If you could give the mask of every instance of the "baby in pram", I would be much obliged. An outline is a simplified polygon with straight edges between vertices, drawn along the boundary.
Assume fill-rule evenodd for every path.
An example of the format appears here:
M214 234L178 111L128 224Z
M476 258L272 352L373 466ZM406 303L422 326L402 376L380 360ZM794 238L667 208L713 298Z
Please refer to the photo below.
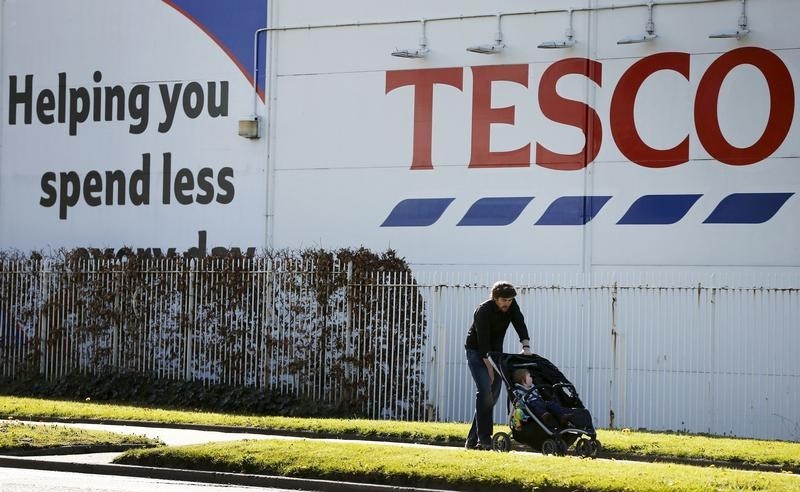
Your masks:
M519 403L517 407L512 414L512 427L516 430L521 430L523 424L530 418L522 409L521 405L525 404L534 415L550 427L565 427L570 426L573 414L562 407L557 401L544 399L534 385L530 370L525 367L512 371L512 378L514 385L514 392Z

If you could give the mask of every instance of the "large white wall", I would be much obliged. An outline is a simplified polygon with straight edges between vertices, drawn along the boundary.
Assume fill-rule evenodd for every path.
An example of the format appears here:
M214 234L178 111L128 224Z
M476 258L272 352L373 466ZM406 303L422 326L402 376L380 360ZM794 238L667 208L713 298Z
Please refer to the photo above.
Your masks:
M537 49L541 41L562 38L568 17L559 2L537 2L535 14L502 16L502 30L507 47L501 54L488 56L466 52L465 46L490 42L496 29L493 14L531 11L529 3L506 1L487 7L479 2L420 2L398 9L387 3L346 2L327 8L315 2L274 2L271 38L276 47L272 61L273 145L270 159L275 170L273 241L278 247L305 244L333 247L361 244L378 249L393 247L419 268L461 268L578 271L659 268L680 269L758 267L762 271L798 267L796 191L800 185L798 131L794 120L780 145L765 158L749 165L730 165L713 158L700 140L694 118L697 89L709 66L725 54L744 47L760 47L780 58L795 85L800 75L800 57L788 18L799 9L793 1L748 3L749 36L742 39L708 39L711 32L736 28L740 2L688 2L684 5L655 5L654 18L658 38L647 44L617 45L615 40L644 31L646 7L605 9L609 1L576 2L573 24L577 44L569 50ZM602 65L602 84L597 84L580 75L566 75L556 84L559 96L588 104L600 118L603 142L595 159L582 170L556 171L533 163L523 167L470 168L474 67L509 64L528 66L527 85L496 80L492 85L491 108L514 107L514 124L491 124L491 152L511 150L530 144L533 162L537 143L559 153L576 153L585 145L582 130L546 118L537 95L542 75L558 61L574 57L591 59ZM687 163L659 169L638 166L622 154L611 132L610 107L615 88L626 70L645 57L668 52L686 53L689 58L688 77L671 70L658 71L645 80L635 100L635 124L641 138L654 149L668 149L689 138ZM721 131L730 145L744 149L754 144L764 131L770 112L770 90L762 73L752 65L740 64L723 81L717 105ZM463 88L434 85L432 111L432 170L412 170L415 91L410 85L386 91L390 71L453 68L462 70ZM792 193L772 218L760 224L709 224L704 222L725 197L734 193ZM700 197L677 223L663 225L620 225L616 224L638 197L653 195L692 194ZM611 197L593 220L582 227L534 225L556 197L598 195ZM513 223L500 226L457 226L472 204L485 197L534 197ZM418 198L453 198L435 224L415 227L380 227L397 203ZM425 18L429 55L423 59L403 59L388 55L396 48L415 48L422 29L414 18ZM795 87L783 88L796 95Z

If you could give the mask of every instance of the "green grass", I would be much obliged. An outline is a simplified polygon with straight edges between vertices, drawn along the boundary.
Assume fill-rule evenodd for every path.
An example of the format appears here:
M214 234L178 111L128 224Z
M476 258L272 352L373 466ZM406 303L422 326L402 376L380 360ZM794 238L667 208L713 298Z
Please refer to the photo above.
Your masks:
M314 478L404 486L508 490L532 490L543 487L567 490L640 491L684 490L688 491L721 490L800 490L800 476L780 473L752 472L719 468L657 463L641 463L548 456L530 453L495 453L449 448L434 448L419 446L400 446L360 443L343 443L314 440L277 440L243 441L129 451L117 459L116 463Z
M436 443L462 443L468 431L467 423L431 423L365 420L361 419L311 419L280 417L237 415L192 411L180 411L86 402L77 402L0 396L0 417L13 417L19 419L56 418L136 421L181 424L219 425L259 429L278 432L294 432L347 437L361 436L376 440L399 440ZM604 451L634 456L691 459L707 459L754 465L773 465L795 470L800 469L800 443L652 432L604 430L597 431ZM506 428L498 425L497 430Z
M158 441L141 436L115 434L110 432L100 431L91 431L63 426L41 425L28 425L11 421L6 422L0 422L0 454L16 454L22 452L29 454L39 451L78 447L103 448L115 448L120 449L132 446L154 446L162 443Z

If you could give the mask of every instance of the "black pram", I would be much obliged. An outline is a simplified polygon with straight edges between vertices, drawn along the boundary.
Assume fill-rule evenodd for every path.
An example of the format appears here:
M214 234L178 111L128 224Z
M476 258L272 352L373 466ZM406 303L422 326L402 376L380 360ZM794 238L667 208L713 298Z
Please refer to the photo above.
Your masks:
M490 352L488 358L506 386L510 403L509 422L512 437L517 441L528 445L545 454L565 455L573 442L576 455L587 457L595 457L600 449L600 443L596 438L596 434L589 411L584 407L575 388L554 364L540 355L525 355ZM570 413L569 422L564 425L560 425L552 421L548 424L535 414L533 410L514 390L515 385L511 375L515 369L531 369L534 387L542 399L556 402ZM493 437L493 449L500 451L510 451L511 443L509 435L504 432L498 432ZM515 417L514 412L523 412L524 424L515 428L515 423L519 422L519 414Z

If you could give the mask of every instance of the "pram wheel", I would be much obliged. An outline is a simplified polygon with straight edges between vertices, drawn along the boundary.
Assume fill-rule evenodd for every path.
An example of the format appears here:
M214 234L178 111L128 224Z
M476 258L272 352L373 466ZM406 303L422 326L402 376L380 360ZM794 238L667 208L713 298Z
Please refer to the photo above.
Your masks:
M600 442L595 439L589 440L582 438L576 442L575 447L576 453L582 457L589 458L595 458L597 455L601 447Z
M590 441L581 437L575 444L575 450L576 454L580 456L585 458L590 457L591 451L589 443Z
M561 455L561 447L556 439L547 439L542 442L541 449L542 454L546 455L550 455L552 454L557 455Z
M509 452L511 448L511 438L507 433L503 432L498 432L493 436L492 441L492 446L493 450L501 452Z
M601 448L601 446L600 441L594 439L589 441L588 442L588 443L590 451L590 455L592 458L596 458Z
M560 437L556 439L557 449L557 453L559 456L563 456L567 454L568 446L565 441L561 438Z

